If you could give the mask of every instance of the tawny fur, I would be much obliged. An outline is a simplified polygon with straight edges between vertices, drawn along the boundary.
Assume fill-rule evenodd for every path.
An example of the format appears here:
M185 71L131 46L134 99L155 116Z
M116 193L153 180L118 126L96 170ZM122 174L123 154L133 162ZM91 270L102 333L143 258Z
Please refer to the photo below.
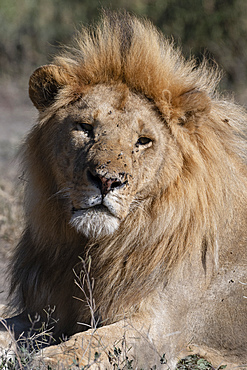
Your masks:
M214 270L218 269L218 238L224 228L234 223L236 208L242 215L246 200L246 168L245 163L246 143L244 132L247 117L245 111L230 100L219 97L216 92L219 76L216 68L209 67L205 62L197 68L194 60L185 61L181 55L148 21L141 21L131 15L116 15L105 16L96 28L82 30L78 35L74 47L65 51L54 60L54 64L36 71L30 80L30 96L39 111L39 121L28 137L23 148L23 157L26 185L26 206L27 228L14 255L12 273L13 306L21 310L40 313L49 305L56 305L56 314L59 319L57 332L71 334L78 330L77 321L88 322L88 313L69 296L78 295L74 282L72 269L77 265L79 256L92 258L92 273L95 279L94 295L100 316L109 323L130 312L137 312L147 297L170 279L171 274L178 270L185 256L200 255L202 259L202 271L207 269L206 255L214 261ZM154 113L169 137L170 149L162 148L167 167L154 174L150 168L150 182L147 195L138 194L128 214L121 222L117 230L96 240L84 237L71 227L64 216L65 208L66 189L58 189L56 182L56 160L50 138L56 134L56 116L69 109L98 85L116 89L119 99L119 110L123 109L133 94ZM41 99L41 86L45 93Z

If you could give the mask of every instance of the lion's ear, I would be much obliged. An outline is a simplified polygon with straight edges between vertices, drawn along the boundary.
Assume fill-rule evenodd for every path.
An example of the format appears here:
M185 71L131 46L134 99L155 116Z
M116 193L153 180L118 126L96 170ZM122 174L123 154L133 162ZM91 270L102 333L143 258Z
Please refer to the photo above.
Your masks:
M178 97L173 101L173 106L175 110L179 125L185 126L192 129L199 125L201 121L201 118L209 113L211 109L211 100L206 92L195 89L184 93Z
M63 68L55 65L45 65L35 70L31 76L29 82L29 95L31 100L37 109L41 111L47 107L52 104L60 88L61 88L69 83L70 77Z

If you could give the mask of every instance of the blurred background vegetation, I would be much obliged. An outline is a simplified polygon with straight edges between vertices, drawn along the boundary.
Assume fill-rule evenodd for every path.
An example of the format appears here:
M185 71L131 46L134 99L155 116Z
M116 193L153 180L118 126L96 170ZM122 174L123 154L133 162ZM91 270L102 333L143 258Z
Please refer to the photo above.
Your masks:
M20 81L22 75L25 80L32 70L42 64L49 62L61 43L68 43L76 29L79 29L82 24L87 25L98 19L102 7L113 9L126 9L138 15L147 17L169 37L173 37L176 44L181 46L184 54L188 57L192 54L200 61L205 53L208 58L216 61L225 72L221 88L234 91L239 96L243 94L241 101L245 100L247 76L247 0L241 0L94 0L0 0L0 77L8 77Z

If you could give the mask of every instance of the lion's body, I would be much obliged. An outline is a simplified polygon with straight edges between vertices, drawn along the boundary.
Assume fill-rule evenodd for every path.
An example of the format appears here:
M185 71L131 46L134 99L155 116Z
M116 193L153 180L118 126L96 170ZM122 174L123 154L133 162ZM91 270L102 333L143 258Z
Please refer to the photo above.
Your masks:
M12 279L13 305L26 312L42 314L44 308L56 305L55 316L59 320L55 330L55 336L70 335L83 329L77 322L90 323L90 315L85 305L73 297L83 298L74 281L74 271L80 257L92 259L91 272L95 280L94 295L97 311L104 323L111 324L125 317L132 321L133 328L147 334L156 349L165 352L171 363L191 343L219 354L226 362L240 364L247 363L247 311L246 288L247 240L246 209L247 175L244 159L246 144L243 131L247 116L243 110L229 101L217 98L214 90L219 76L204 65L195 70L193 62L187 62L148 24L126 15L106 18L93 35L85 30L80 37L78 49L57 58L54 65L44 67L36 71L30 79L30 96L40 113L39 121L26 140L23 157L26 180L26 205L27 227L14 256ZM131 338L138 364L151 367L153 359L141 340ZM105 327L110 342L117 324Z

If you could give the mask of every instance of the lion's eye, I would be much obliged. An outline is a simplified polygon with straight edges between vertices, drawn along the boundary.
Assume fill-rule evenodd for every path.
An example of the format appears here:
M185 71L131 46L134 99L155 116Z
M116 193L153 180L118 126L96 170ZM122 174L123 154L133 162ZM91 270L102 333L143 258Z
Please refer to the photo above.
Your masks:
M146 137L140 137L136 143L137 146L144 146L148 147L152 145L152 140L150 138Z
M87 133L91 133L93 130L93 126L91 124L78 122L77 124L76 122L76 129L79 131L83 131Z

